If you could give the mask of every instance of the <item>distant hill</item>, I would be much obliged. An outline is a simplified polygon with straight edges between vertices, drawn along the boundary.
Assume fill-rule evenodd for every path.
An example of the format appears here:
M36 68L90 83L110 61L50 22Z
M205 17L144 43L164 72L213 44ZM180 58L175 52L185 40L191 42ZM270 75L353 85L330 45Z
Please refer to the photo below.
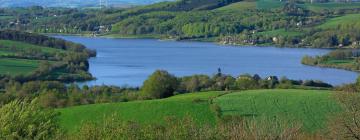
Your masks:
M99 6L100 0L85 0L87 1L81 0L0 0L0 7L25 7L34 6L55 7L92 7ZM132 5L142 5L151 4L164 1L175 1L173 0L107 0L109 2L107 3L109 6L118 7L124 7ZM106 1L105 0L101 0L104 1ZM105 3L106 2L102 3L105 4Z

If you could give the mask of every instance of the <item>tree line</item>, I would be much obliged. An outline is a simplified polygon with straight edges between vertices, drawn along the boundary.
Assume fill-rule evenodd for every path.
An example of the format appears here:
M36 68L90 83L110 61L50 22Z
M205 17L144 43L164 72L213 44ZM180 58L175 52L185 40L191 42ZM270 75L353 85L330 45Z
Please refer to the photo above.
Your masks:
M183 94L204 91L217 91L238 90L261 89L283 88L287 89L291 88L320 89L325 89L332 88L331 85L320 81L308 80L304 81L298 80L291 80L284 77L279 79L275 76L270 76L266 78L262 78L258 75L250 75L246 74L235 78L229 75L219 73L213 76L201 75L197 75L181 77L177 77L163 70L158 70L151 75L143 84L141 87L134 87L100 86L86 86L80 87L75 84L67 85L63 83L55 81L32 81L23 83L16 81L12 81L5 83L4 92L0 94L0 104L3 105L13 100L27 98L37 98L43 107L57 108L80 105L91 104L117 102L124 102L136 100L155 99L165 98L179 94Z

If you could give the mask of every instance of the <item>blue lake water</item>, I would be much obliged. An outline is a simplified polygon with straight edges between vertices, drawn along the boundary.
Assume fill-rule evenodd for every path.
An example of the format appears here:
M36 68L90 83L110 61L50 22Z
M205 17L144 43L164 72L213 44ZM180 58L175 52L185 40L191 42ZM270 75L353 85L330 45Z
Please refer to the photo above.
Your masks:
M304 80L308 79L321 80L336 85L347 83L354 82L358 75L357 73L343 70L327 68L312 67L301 64L301 58L306 55L312 56L325 54L331 50L323 49L287 48L265 47L253 47L223 46L212 43L198 42L189 42L161 41L153 39L121 39L93 38L73 36L56 36L67 40L83 44L89 48L97 50L98 56L89 60L90 64L90 71L98 80L86 82L89 85L99 85L136 86L140 86L147 77L153 72L158 69L166 70L177 76L183 76L197 74L204 74L211 75L216 73L218 68L221 68L223 73L235 76L246 73L251 74L258 74L263 77L273 75L281 77L285 76L292 79L300 79Z

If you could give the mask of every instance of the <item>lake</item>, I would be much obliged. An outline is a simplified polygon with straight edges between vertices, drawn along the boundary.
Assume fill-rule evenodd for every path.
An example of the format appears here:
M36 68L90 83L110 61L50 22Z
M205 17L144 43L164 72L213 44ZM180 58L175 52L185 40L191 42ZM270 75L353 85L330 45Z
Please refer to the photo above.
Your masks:
M224 46L213 43L201 42L189 42L163 41L152 39L120 39L98 38L93 38L74 36L58 36L56 37L83 44L88 48L97 50L98 56L89 60L90 64L90 72L98 79L84 84L93 85L98 85L135 86L141 86L144 80L157 69L165 70L177 76L184 76L196 74L214 75L220 67L223 73L235 76L246 73L251 74L258 74L263 77L274 75L279 77L285 76L291 79L298 79L305 80L309 79L320 80L335 85L354 82L358 75L357 73L344 70L307 66L301 64L301 60L304 55L308 55L312 56L325 54L331 50L323 49L289 48L263 47L254 47Z

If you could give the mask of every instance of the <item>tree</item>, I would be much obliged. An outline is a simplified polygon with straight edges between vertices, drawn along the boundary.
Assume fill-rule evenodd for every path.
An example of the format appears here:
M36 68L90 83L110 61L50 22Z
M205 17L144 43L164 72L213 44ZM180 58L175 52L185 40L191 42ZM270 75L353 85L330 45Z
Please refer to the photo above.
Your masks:
M146 99L156 99L169 97L173 95L175 90L176 90L178 85L178 81L176 77L170 74L166 71L161 70L157 70L145 81L141 90L142 97Z
M49 139L56 133L58 129L57 118L58 114L53 111L44 109L40 107L36 99L32 101L25 100L25 101L16 100L4 106L0 109L0 139L37 139L42 140Z

